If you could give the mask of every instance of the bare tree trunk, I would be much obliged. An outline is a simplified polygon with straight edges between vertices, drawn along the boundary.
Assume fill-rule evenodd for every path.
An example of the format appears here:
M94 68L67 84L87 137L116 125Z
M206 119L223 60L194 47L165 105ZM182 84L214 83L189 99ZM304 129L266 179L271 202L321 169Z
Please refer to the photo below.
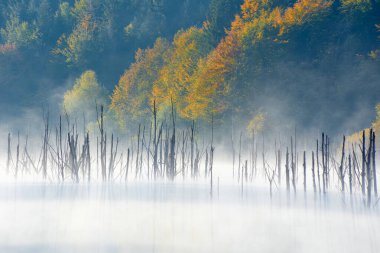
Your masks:
M241 148L242 144L241 146L242 133L240 133L239 146L238 162L238 181L240 180L240 176L243 177L243 175L240 175L241 163Z
M7 149L7 162L6 166L7 170L7 174L9 174L10 170L11 153L11 136L9 132L8 134L8 140L7 144L8 142Z
M303 155L303 169L304 179L303 184L304 188L304 192L306 192L306 153L304 150Z
M213 165L214 151L215 149L213 145L214 133L214 123L213 114L212 117L211 134L211 139L210 156L210 195L212 199L213 193Z
M43 143L43 151L42 164L43 178L46 179L47 175L47 162L48 156L47 158L48 152L48 148L49 130L49 112L45 120L45 127Z
M296 171L294 159L293 146L293 139L291 136L291 162L292 178L292 183L294 194L296 194Z
M72 134L68 133L69 154L69 157L72 174L74 178L74 180L77 184L79 181L79 176L78 174L79 170L77 154L77 145L78 135L73 133Z
M350 195L352 195L352 168L351 159L351 155L350 153L348 159L349 175L349 185Z
M176 165L175 154L176 136L176 127L175 122L174 107L173 100L172 103L172 127L173 127L171 140L170 141L170 179L173 180L176 174Z
M194 164L194 133L195 123L193 119L191 127L190 144L190 161L191 177L193 178L195 177Z
M125 177L125 181L129 180L128 179L129 166L130 160L130 148L128 148L127 151L127 161L126 166Z
M62 181L64 181L64 167L63 154L62 137L62 119L60 115L59 124L59 137L58 143L59 141L58 148L58 154L59 158L58 160L60 168L60 172Z
M140 148L140 156L139 160L140 158L139 165L139 175L140 179L142 176L142 172L143 160L143 156L145 141L145 126L144 124L143 129L141 141Z
M326 156L325 154L326 170L326 189L329 189L330 179L330 161L329 163L330 155L330 139L327 134L325 137L325 148Z
M326 192L326 177L327 179L326 172L327 168L326 170L325 152L325 136L323 132L322 134L322 153L321 151L322 155L322 168L323 172L322 176L323 186L323 194L327 193Z
M317 147L316 151L317 161L317 169L318 179L318 183L319 195L321 192L320 176L320 172L319 157L319 143L317 139Z
M158 168L157 156L158 150L157 131L157 115L156 102L154 99L153 106L153 112L154 124L153 141L154 150L153 151L153 170L154 178L156 181Z
M138 128L137 143L137 150L136 159L135 174L135 178L137 178L139 171L139 161L140 153L139 155L140 149L140 135L141 131L141 127L140 123Z
M106 181L107 177L106 158L106 145L107 139L106 135L104 131L104 108L102 104L100 107L100 122L98 122L100 133L101 137L100 135L100 159L102 175L102 180L105 181Z
M316 191L316 186L315 171L315 162L314 155L314 151L312 151L312 172L313 188L315 194L317 190Z
M374 131L373 133L373 138L372 142L373 146L372 151L372 166L373 172L374 190L375 198L378 198L377 181L376 164L376 136Z
M205 165L205 178L207 178L208 174L208 159L209 159L208 155L208 151L206 148L206 152Z
M245 180L247 183L248 179L248 160L245 160Z
M365 185L366 171L366 160L365 155L366 157L365 149L366 151L365 138L365 130L363 130L362 135L362 180L361 184L362 186L362 194L365 195L365 191L366 183Z
M149 138L148 145L146 153L147 153L147 177L149 181L150 178L150 157L152 136L152 123L150 122L149 134Z
M373 130L371 128L369 138L370 140L367 158L366 168L367 166L367 204L369 208L371 205L371 200L372 188L371 190L372 185L371 164L371 154L373 146L373 141L372 134Z
M345 191L344 178L344 173L343 169L345 156L345 136L343 136L343 140L342 151L341 161L339 169L339 174L341 175L339 175L341 183L341 191L343 192Z
M87 162L88 178L88 182L92 181L91 180L91 157L90 146L89 133L87 132L86 140L86 144L87 148L86 149L87 153L86 156Z
M182 140L181 157L181 161L182 163L181 168L183 179L184 180L186 175L185 170L185 162L186 156L185 152L186 142L185 131L182 131Z
M285 167L286 171L285 169L286 175L286 186L287 192L290 192L290 182L289 167L289 151L287 146L286 153L286 163Z
M109 180L110 182L113 177L114 157L114 137L112 133L111 135L111 139L110 154L108 170L108 182Z
M279 148L277 154L278 159L277 159L278 161L278 165L277 163L278 169L278 184L281 185L281 151Z
M20 140L19 136L19 132L18 135L18 140L16 150L16 162L15 173L15 177L16 179L18 175L19 159L19 140L20 142L19 138Z

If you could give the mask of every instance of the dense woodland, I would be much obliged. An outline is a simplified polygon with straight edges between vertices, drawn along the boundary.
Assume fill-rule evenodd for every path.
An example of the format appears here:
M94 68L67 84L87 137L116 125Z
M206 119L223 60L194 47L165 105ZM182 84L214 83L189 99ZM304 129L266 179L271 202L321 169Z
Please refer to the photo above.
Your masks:
M45 180L74 182L148 180L206 179L210 184L211 198L219 184L219 178L214 177L214 169L224 169L229 178L244 186L265 179L271 196L274 190L286 185L287 195L312 189L315 197L339 190L344 198L346 192L360 196L369 208L378 204L376 157L376 135L380 130L380 76L380 0L303 0L293 1L241 0L181 1L88 0L68 1L3 1L1 19L0 72L4 116L21 114L24 109L43 108L39 124L44 128L24 133L8 134L5 168L7 173L18 178L40 176ZM342 131L351 136L340 139Z
M11 114L20 114L25 107L49 107L77 118L86 118L90 128L96 118L96 103L105 105L105 119L121 131L131 129L134 133L140 123L148 125L152 118L154 104L159 119L168 118L174 113L178 122L189 123L193 121L210 123L212 118L218 125L237 121L239 126L256 129L293 129L295 125L305 129L324 129L332 133L358 130L369 126L375 115L375 106L380 100L380 0L300 0L296 1L236 0L189 1L159 0L144 1L126 0L88 0L66 1L30 0L10 1L1 2L0 30L0 87L2 95L2 107L6 109L3 118Z

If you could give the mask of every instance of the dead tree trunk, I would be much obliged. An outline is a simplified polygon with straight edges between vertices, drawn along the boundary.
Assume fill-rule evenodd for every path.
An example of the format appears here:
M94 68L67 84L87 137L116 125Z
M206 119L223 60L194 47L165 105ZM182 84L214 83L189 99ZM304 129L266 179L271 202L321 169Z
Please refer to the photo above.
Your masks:
M68 133L68 137L69 153L69 158L72 174L74 178L74 180L77 184L79 181L79 173L78 175L79 170L77 154L77 145L78 135L73 133L72 134Z
M238 162L238 182L242 176L243 178L243 175L240 175L241 161L241 152L242 144L241 146L242 133L240 133L239 143L239 147Z
M349 185L350 195L352 195L352 182L353 184L352 179L352 166L351 159L351 155L350 153L348 159L349 175Z
M143 129L141 141L140 148L140 156L139 160L140 158L139 165L139 175L140 179L142 176L142 172L143 160L143 156L145 141L145 126L144 124Z
M193 119L191 127L190 144L190 163L191 177L193 178L195 177L194 160L194 133L195 123Z
M65 167L63 158L63 154L62 137L62 119L60 115L59 124L59 128L58 145L58 160L60 168L60 172L62 181L64 181L64 167Z
M154 99L153 106L153 115L154 121L153 140L153 171L154 179L158 178L157 177L158 166L157 155L158 151L157 130L157 115L156 102Z
M45 120L45 127L43 143L42 156L42 164L43 178L46 179L47 175L48 150L49 128L49 114L47 114L47 116Z
M87 153L86 154L87 165L88 175L87 173L88 177L88 182L92 181L91 180L91 158L90 145L89 134L87 131L86 142L86 149Z
M326 166L325 164L326 170L326 189L329 189L330 179L330 161L329 163L330 157L330 139L328 135L326 135L325 138L325 160Z
M106 135L104 131L104 108L102 104L100 107L100 123L98 120L98 124L100 133L100 159L102 175L102 180L105 181L106 181L107 177L106 164L106 139L107 139Z
M362 194L365 195L365 191L366 183L365 185L366 171L366 157L365 159L366 154L365 152L366 148L365 139L366 139L365 134L365 130L363 130L362 135L362 172L361 177L362 175L362 183L361 181L362 189Z
M367 166L367 204L369 208L371 205L371 200L372 188L371 190L372 184L371 180L372 182L371 159L371 154L373 146L373 138L372 134L373 130L371 128L370 132L369 139L370 140L369 147L367 155L366 168Z
M316 151L317 161L317 169L318 183L319 195L321 192L320 176L320 172L319 157L319 143L317 139L317 147Z
M277 153L278 160L277 158L278 164L277 163L278 168L278 184L281 185L281 150L279 149Z
M15 177L16 179L18 175L19 163L19 144L20 140L19 133L18 134L18 138L16 150L16 160L15 173Z
M375 198L378 198L377 181L376 163L376 137L375 132L373 132L372 143L373 146L372 151L372 166L373 174L374 190Z
M343 136L343 141L342 150L341 161L339 169L339 175L341 183L341 191L343 192L345 191L344 178L344 170L343 170L345 155L345 136Z
M316 192L316 186L315 171L315 162L314 155L314 151L312 151L312 174L313 186L313 190L315 194Z
M7 152L7 161L6 166L7 174L9 174L10 170L11 153L11 137L10 133L8 133Z
M292 183L294 194L296 194L296 171L294 159L293 146L293 137L291 137L291 162L292 178Z
M289 153L288 148L287 146L286 153L286 162L285 167L286 171L285 169L286 175L286 186L287 192L290 192L290 182L289 167Z
M170 179L173 180L176 174L176 169L175 154L176 136L176 127L175 122L174 107L173 100L172 103L172 128L173 126L172 132L172 136L170 142L170 152L169 156L170 168Z
M125 181L129 180L128 179L129 168L130 158L130 148L128 148L127 153L127 161L126 166L125 177Z
M306 151L304 151L303 154L303 169L304 181L303 179L304 192L306 192Z
M209 173L208 172L208 161L209 163L208 158L209 160L208 151L206 148L206 152L205 165L205 177L206 179Z
M322 173L323 189L323 194L327 193L326 192L326 177L327 179L326 172L327 168L326 170L325 152L325 136L323 132L322 134L322 147L321 145L322 151L321 149L322 157L322 168L323 172Z
M140 153L139 155L140 149L140 137L141 131L141 127L140 123L138 128L137 143L137 150L136 159L135 174L135 178L137 178L139 173L139 163Z
M152 123L150 122L149 134L149 138L148 145L146 149L147 157L147 177L149 181L150 178L150 156L151 152L152 132Z
M214 151L215 149L213 145L214 133L214 123L213 114L212 116L211 133L211 139L210 156L210 195L212 198L213 194L213 165Z
M245 168L244 166L245 170L245 175L244 173L245 177L245 180L247 183L248 179L248 160L245 160Z

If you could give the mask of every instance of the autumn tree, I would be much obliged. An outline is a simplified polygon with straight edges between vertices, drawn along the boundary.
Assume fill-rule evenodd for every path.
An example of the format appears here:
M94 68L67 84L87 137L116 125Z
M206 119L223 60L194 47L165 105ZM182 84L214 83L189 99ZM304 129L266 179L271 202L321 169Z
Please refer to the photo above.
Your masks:
M208 19L208 25L207 27L212 34L215 41L217 43L226 35L226 31L230 29L231 23L235 17L235 15L238 15L240 11L240 7L244 0L212 0L210 4L210 9Z
M117 116L120 126L124 127L129 123L148 117L150 110L150 96L154 82L158 79L160 71L164 64L164 60L170 48L169 43L163 39L157 39L153 48L149 48L144 50L139 49L136 54L135 59L135 63L131 65L131 67L126 70L120 79L118 84L115 89L112 96L111 108Z
M169 54L165 59L165 63L163 67L160 71L158 80L154 82L152 93L152 100L156 101L159 108L162 112L171 107L171 103L173 102L179 115L184 118L192 118L185 110L187 101L185 101L192 88L192 83L200 61L204 56L205 58L212 48L210 41L210 34L203 28L192 27L187 30L179 32L175 37L173 43L173 47Z
M21 21L18 16L12 16L6 22L5 28L0 28L0 32L3 43L6 44L13 45L17 47L23 47L30 46L30 44L38 41L40 37L40 33L37 27L30 23L26 21Z
M72 88L65 92L63 102L63 108L64 112L77 119L81 121L84 116L87 122L96 120L96 105L108 105L106 91L98 81L95 72L91 70L88 70L83 73L75 82Z

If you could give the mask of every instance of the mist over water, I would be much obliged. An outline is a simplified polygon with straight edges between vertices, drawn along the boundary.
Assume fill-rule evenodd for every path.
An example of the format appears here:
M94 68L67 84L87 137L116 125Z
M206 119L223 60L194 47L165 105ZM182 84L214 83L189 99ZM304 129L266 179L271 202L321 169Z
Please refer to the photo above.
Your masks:
M0 229L0 252L156 252L377 252L380 247L380 218L378 206L370 210L363 207L361 195L347 196L343 199L340 194L330 194L326 197L316 194L299 192L296 196L283 190L276 191L271 200L268 189L250 185L244 186L228 183L221 183L216 186L211 197L208 182L131 182L127 184L82 184L16 183L2 183L0 187L0 217L2 221Z

